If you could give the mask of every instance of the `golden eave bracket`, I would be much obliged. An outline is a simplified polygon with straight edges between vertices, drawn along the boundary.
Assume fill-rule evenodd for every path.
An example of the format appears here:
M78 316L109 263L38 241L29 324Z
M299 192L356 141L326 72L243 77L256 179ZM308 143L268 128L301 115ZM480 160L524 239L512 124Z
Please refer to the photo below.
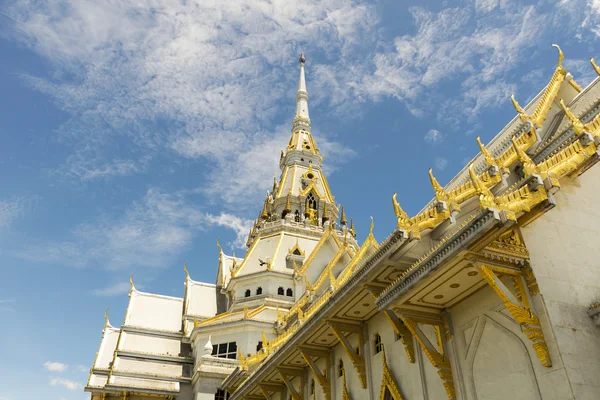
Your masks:
M350 358L357 373L362 387L366 389L367 388L366 367L365 360L361 352L364 344L363 334L359 325L354 325L330 322L329 325L336 337L342 345L348 356ZM359 352L357 353L356 348L353 347L346 335L354 333L358 336L358 346Z
M316 350L308 348L301 348L300 351L302 356L305 360L319 383L323 391L326 400L331 400L331 382L327 376L327 372L330 368L330 353L327 351ZM325 360L326 366L324 372L320 369L315 360L321 359Z
M277 370L288 390L293 400L303 400L302 389L304 385L304 377L303 370L299 369L281 368L277 368ZM300 385L300 389L296 389L292 381L295 378L299 378L301 382Z
M427 314L416 313L412 311L400 311L398 316L403 322L406 327L412 334L421 347L433 366L438 370L438 374L445 388L447 395L450 400L456 400L456 395L451 366L449 359L446 356L446 342L448 330L444 323L444 320L440 317ZM440 350L438 351L421 330L418 325L418 323L434 326L437 339Z
M396 334L400 336L400 339L404 346L408 358L411 363L415 362L414 346L412 333L407 328L404 324L393 311L389 310L384 310L385 315L390 322Z
M546 367L551 367L552 363L540 322L535 312L532 299L532 293L537 292L537 285L532 271L526 268L521 272L488 264L483 262L475 262L473 265L487 283L502 300L505 306L519 325L523 327L523 331L532 342L532 345L542 364ZM510 291L498 277L496 273L501 273L512 277L515 290L516 296Z

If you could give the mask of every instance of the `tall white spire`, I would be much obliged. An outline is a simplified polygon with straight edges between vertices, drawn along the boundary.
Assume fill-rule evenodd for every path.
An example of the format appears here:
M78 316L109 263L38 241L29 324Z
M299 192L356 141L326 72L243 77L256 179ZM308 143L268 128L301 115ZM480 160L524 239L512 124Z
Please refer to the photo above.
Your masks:
M301 53L299 61L300 63L300 74L297 93L296 96L296 113L294 119L293 127L292 131L302 130L310 132L310 123L308 107L308 95L306 87L305 72L304 73L305 58L304 53Z

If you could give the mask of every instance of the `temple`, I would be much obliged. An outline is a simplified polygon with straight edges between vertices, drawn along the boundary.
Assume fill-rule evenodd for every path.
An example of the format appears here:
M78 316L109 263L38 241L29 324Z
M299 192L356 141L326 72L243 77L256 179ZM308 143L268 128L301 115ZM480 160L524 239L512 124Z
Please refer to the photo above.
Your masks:
M524 108L512 97L516 115L486 146L478 139L480 153L444 187L429 170L434 198L416 215L410 216L401 208L402 197L393 195L389 218L395 218L397 228L380 243L373 235L373 222L364 243L357 242L354 227L341 206L337 206L322 168L323 159L311 131L303 54L290 141L280 157L280 178L275 179L247 239L247 251L244 257L227 256L220 247L215 284L194 281L185 265L185 290L181 298L137 291L131 278L130 300L122 326L111 326L107 314L99 348L85 389L93 399L266 400L433 399L600 399L600 210L596 206L600 193L600 167L596 167L600 142L600 87L598 78L582 89L563 65L563 53L558 46L558 63L546 87ZM600 76L600 69L592 60L592 66Z

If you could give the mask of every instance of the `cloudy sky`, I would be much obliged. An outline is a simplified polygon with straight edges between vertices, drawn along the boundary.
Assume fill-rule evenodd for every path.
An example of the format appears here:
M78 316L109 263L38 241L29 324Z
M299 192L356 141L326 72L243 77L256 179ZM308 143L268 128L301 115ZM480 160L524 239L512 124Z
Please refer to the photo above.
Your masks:
M170 295L183 296L183 262L187 260L192 279L214 282L218 255L214 240L219 235L226 251L242 255L246 231L259 210L291 128L300 51L306 52L309 101L314 136L324 154L332 192L356 223L360 240L366 236L370 215L376 219L375 237L382 241L395 227L390 197L395 190L405 211L414 214L433 196L426 170L431 166L439 180L445 183L477 153L476 136L488 142L515 114L508 98L512 92L524 105L546 85L558 58L552 42L562 45L566 67L580 84L586 85L596 76L588 62L590 56L600 57L600 0L524 1L519 0L364 2L348 0L259 1L87 0L0 0L0 361L0 400L59 399L87 399L82 391L101 336L105 307L115 326L122 321L127 303L128 277L133 272L138 289Z

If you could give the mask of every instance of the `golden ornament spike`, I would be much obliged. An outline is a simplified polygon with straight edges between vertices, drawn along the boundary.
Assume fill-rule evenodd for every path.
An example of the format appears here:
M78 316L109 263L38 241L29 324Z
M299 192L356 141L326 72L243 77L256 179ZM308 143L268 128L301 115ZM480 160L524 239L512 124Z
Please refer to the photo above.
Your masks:
M407 230L410 225L409 217L408 216L403 210L400 206L396 199L397 193L394 193L393 197L392 197L394 209L395 214L397 218L397 225L398 229L405 230Z
M261 217L263 220L267 220L269 217L267 207L267 203L265 200L263 207L262 214L261 212Z
M562 68L562 63L564 59L564 54L561 49L559 45L555 44L552 44L552 47L558 48L557 49L559 53L559 56L557 64L557 68Z
M597 74L598 75L600 76L600 67L595 63L594 58L590 58L590 61L592 66Z
M345 211L343 206L341 207L341 211L340 224L343 225L347 225L347 221Z
M515 98L514 94L511 95L511 100L515 109L519 115L520 119L524 122L528 120L528 117L524 110L519 104Z
M109 309L110 308L107 308L104 313L105 327L110 326L109 318L108 317L107 313Z
M313 292L313 288L310 282L306 276L304 276L306 290L312 293Z
M353 237L357 234L356 233L354 226L353 219L351 219L350 226L350 230L349 228L350 233Z
M223 250L219 242L219 237L217 237L216 240L217 247L218 247L221 254L223 253Z
M371 215L370 219L371 217L371 221L369 233L368 237L369 236L373 236L374 223L374 219Z
M327 206L325 205L324 204L324 209L322 218L323 222L328 221L329 219L329 211Z
M473 164L469 165L469 172L472 183L476 191L479 195L479 204L481 209L492 208L497 208L497 205L495 201L495 197L491 191L485 185L479 178L475 172Z
M129 280L131 288L130 291L134 291L135 289L135 287L132 278L133 280L134 273L130 276Z
M288 193L285 206L284 211L286 214L291 212L291 197Z
M487 150L485 146L481 141L480 137L477 137L477 141L481 152L485 159L487 166L491 166L496 164L496 161L492 154Z
M519 147L514 136L511 140L517 154L517 157L522 164L525 177L539 172L537 166L525 152Z
M578 136L584 132L584 125L570 110L570 109L566 107L563 100L561 98L560 103L560 105L569 120L571 121L573 129Z
M448 201L448 197L449 197L447 193L434 176L432 172L432 169L430 167L429 172L429 176L433 187L436 194L435 193L436 200L441 201Z
M186 280L190 279L190 276L186 266L187 266L187 261L184 262L183 270L186 275Z

